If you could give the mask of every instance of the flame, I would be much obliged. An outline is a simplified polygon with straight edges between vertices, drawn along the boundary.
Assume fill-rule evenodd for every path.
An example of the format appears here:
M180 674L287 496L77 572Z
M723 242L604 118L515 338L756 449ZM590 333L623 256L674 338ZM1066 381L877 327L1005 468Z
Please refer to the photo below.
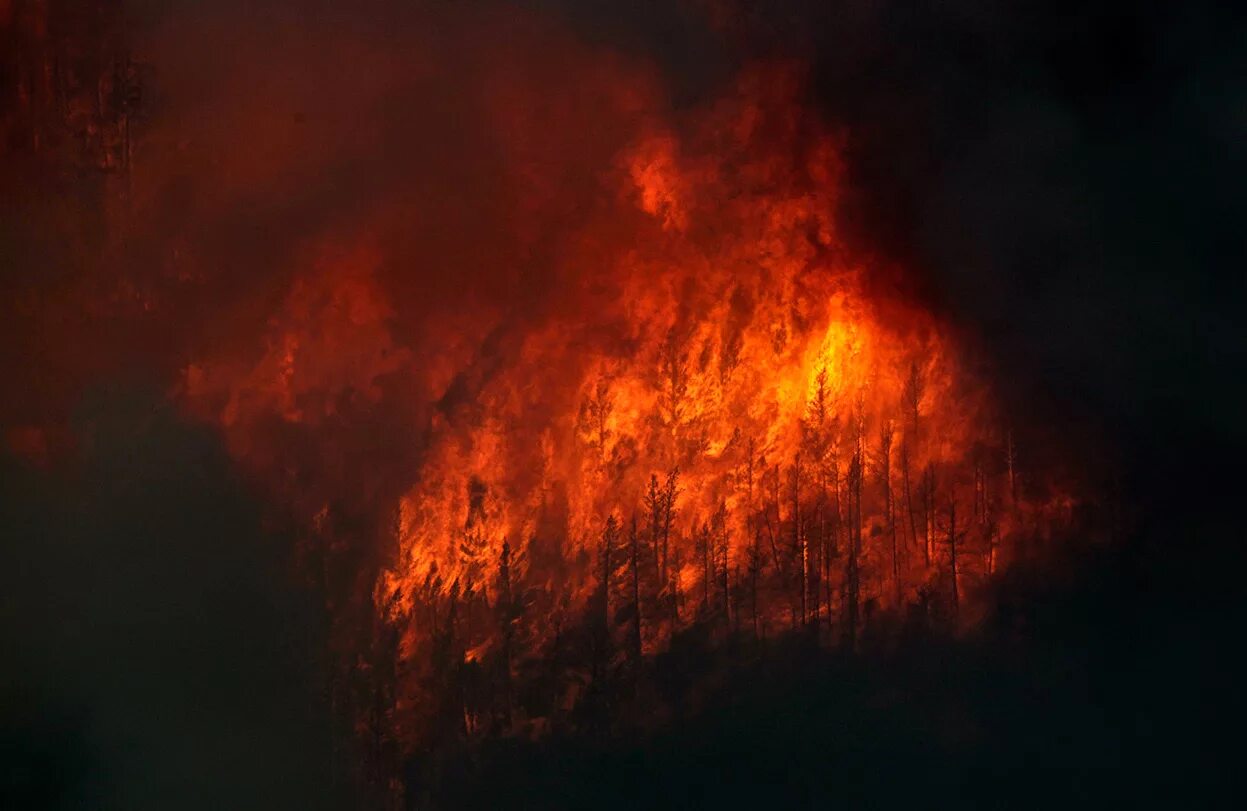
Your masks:
M837 196L835 154L826 136L801 146L793 130L768 143L758 137L762 82L748 76L730 100L713 111L690 147L667 131L643 134L621 156L615 192L621 202L646 215L631 251L593 257L585 304L519 337L506 367L482 382L471 403L435 421L419 481L400 497L399 556L383 576L386 592L416 593L414 586L436 572L445 584L483 580L480 559L494 560L503 541L522 547L532 536L550 492L566 491L569 549L591 547L608 515L625 516L638 509L651 476L680 471L679 537L685 540L724 503L733 517L733 538L745 540L747 514L761 503L740 477L750 443L757 467L790 466L813 430L831 433L842 444L856 419L875 432L882 420L900 421L903 380L911 365L919 365L926 388L922 417L940 429L913 462L916 470L932 458L955 462L972 444L969 425L986 406L986 394L960 372L937 322L918 309L884 313L866 296L860 280L867 270L845 255L836 242L832 207ZM812 404L821 395L825 411L813 425ZM465 537L488 548L464 552ZM782 158L792 151L802 157L797 164ZM730 561L741 554L738 543L728 551ZM696 579L691 563L681 576Z
M268 482L312 535L382 549L369 589L376 617L401 631L401 657L421 662L457 603L501 606L510 587L530 594L526 623L540 635L569 617L586 615L603 586L598 562L608 524L625 540L634 520L646 555L632 579L654 606L637 646L651 652L715 605L760 627L786 627L799 609L805 622L855 624L866 603L899 608L935 584L960 604L967 581L994 573L1008 553L1000 539L1040 513L1019 511L1007 422L998 414L988 385L970 372L954 333L931 312L898 294L882 298L870 281L881 269L849 249L835 220L843 174L835 135L802 105L802 71L795 65L757 65L712 104L677 114L665 108L648 75L607 58L583 73L600 94L574 96L552 119L607 116L615 125L572 158L575 177L562 175L554 143L576 144L574 131L545 132L541 108L516 102L540 93L504 70L483 80L478 113L499 127L501 216L485 210L482 257L505 245L515 261L491 277L455 263L423 267L419 252L394 236L419 227L437 209L389 199L305 240L256 349L199 358L185 369L182 398L221 425L233 455ZM465 662L499 655L499 627L461 617ZM437 278L456 295L412 294L413 278ZM368 517L363 530L334 527L343 510Z

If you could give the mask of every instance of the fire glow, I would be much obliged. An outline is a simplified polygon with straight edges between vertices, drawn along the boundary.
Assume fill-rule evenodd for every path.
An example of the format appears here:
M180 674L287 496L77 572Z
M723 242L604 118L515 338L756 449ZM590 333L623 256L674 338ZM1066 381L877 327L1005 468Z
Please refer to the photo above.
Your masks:
M571 627L594 626L602 659L593 669L637 664L695 624L762 637L801 627L850 648L868 625L917 604L960 625L974 614L969 595L1009 559L1016 537L1037 537L1060 506L1036 481L1022 492L1011 431L984 382L969 374L949 330L915 302L879 292L880 269L849 253L836 228L840 167L835 139L800 102L801 72L787 65L754 67L717 100L667 122L641 91L611 94L631 127L594 170L590 203L574 210L557 204L559 189L526 164L516 169L523 192L509 221L558 215L537 269L542 299L512 303L486 294L404 324L384 281L401 274L368 223L312 242L266 329L263 351L246 364L206 358L187 368L182 397L220 423L235 456L266 480L295 514L321 567L353 543L384 548L370 589L376 639L392 639L394 684L389 724L428 724L439 649L499 672L507 718L517 711L511 681ZM378 474L365 459L343 457L342 427L378 411L408 426L400 436L366 435L368 448L410 442L400 473ZM465 729L477 730L491 711L464 698ZM302 436L297 455L275 437ZM390 401L415 404L396 418Z

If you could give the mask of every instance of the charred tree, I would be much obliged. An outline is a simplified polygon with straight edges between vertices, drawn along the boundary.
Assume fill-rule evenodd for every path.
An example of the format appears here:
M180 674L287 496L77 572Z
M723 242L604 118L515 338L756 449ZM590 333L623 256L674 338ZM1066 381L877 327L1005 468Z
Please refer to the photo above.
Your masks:
M661 581L668 590L673 612L673 622L678 623L678 583L674 582L673 569L670 558L671 552L671 534L675 513L675 503L679 490L678 486L679 472L678 466L668 473L661 492L662 570L660 574Z
M500 671L501 705L496 719L503 730L509 730L511 726L514 699L512 681L515 625L519 618L519 605L513 592L512 577L512 555L509 543L504 541L499 557L498 572L498 594L497 615L501 653L499 667Z
M920 408L924 387L924 383L916 363L911 362L909 372L903 385L902 396L902 405L906 415L907 423L901 450L903 487L910 528L911 544L918 545L917 524L914 510L911 477L911 468L919 440L920 421ZM924 565L930 566L929 545L924 528L923 550ZM924 500L923 504L924 527L927 515Z
M849 494L849 513L850 533L848 562L846 575L847 597L845 633L846 646L851 651L855 650L857 630L860 594L860 559L862 540L862 507L863 453L863 416L859 410L855 417L853 435L853 453L848 474Z
M664 482L660 484L657 476L652 474L643 501L649 523L649 534L660 600L668 603L675 623L675 614L678 610L675 606L675 587L672 581L672 569L669 558L671 549L670 538L675 513L674 505L678 490L678 468L673 468L667 475Z
M827 534L827 549L825 569L827 614L828 628L831 630L835 615L834 607L835 589L833 582L831 560L840 556L842 548L840 536L844 529L843 502L841 495L842 488L840 470L839 438L828 447L827 469L830 474L831 510L830 521L831 525Z
M683 423L685 414L685 398L688 390L689 374L687 361L674 328L669 331L662 346L659 361L660 394L659 403L662 417L670 432L672 440L676 439L679 427Z
M956 519L956 507L955 492L950 488L948 511L947 542L949 549L951 584L951 602L954 620L959 616L960 598L958 559L957 555L959 536Z
M936 481L934 467L929 461L924 471L922 495L923 499L924 527L924 560L927 566L931 566L932 553L935 540L936 528Z
M792 471L792 550L797 563L794 567L795 573L798 577L797 588L800 611L800 620L803 625L808 622L808 608L807 604L809 573L809 559L802 528L801 504L800 500L802 467L800 452L794 455Z
M633 609L633 622L630 651L636 671L639 675L642 657L642 612L640 578L640 541L636 516L633 512L629 535L631 584Z
M710 589L713 578L711 563L711 531L708 523L703 522L697 532L696 548L700 559L702 571L702 613L707 614L710 610L711 603L710 596Z
M1006 432L1006 457L1007 473L1010 501L1010 506L1015 509L1017 505L1017 484L1016 467L1017 457L1012 428Z
M594 682L598 682L605 676L610 664L612 647L611 586L618 563L616 555L619 545L620 528L617 520L613 514L608 517L602 533L599 569L599 581L597 597L598 605L598 617L593 629L593 649L591 665L591 674Z
M723 611L726 619L730 622L729 589L729 539L727 525L728 514L725 504L721 503L712 518L710 540L711 544L710 573L714 578L721 597L717 607Z
M598 379L591 396L581 406L581 422L589 447L593 450L599 469L606 464L606 448L611 433L608 426L613 406L613 401L606 379Z
M759 610L759 577L763 564L763 556L761 550L761 543L760 532L755 526L753 542L749 552L747 563L747 573L749 580L751 614L754 637L757 639L761 638Z
M880 427L878 459L877 461L880 481L884 498L884 516L886 524L886 531L890 540L890 552L893 588L896 604L900 606L902 595L899 554L892 485L892 449L894 438L894 427L891 419L885 419Z

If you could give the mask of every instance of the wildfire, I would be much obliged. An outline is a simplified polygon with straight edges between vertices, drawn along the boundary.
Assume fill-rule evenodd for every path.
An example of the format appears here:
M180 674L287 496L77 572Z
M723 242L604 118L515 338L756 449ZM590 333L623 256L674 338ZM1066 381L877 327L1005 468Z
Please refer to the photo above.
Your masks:
M682 141L669 131L643 133L617 160L613 204L644 213L628 251L576 258L593 269L581 274L576 306L524 333L463 401L446 405L431 423L427 456L416 482L398 499L397 562L383 574L379 595L401 595L394 607L410 612L421 585L435 576L443 588L489 585L502 544L527 549L551 510L565 511L563 587L587 600L593 586L592 566L608 516L624 520L642 508L653 482L672 480L668 548L657 561L665 579L699 592L712 572L697 563L698 529L721 514L722 567L744 570L757 533L775 547L781 522L801 546L818 547L804 564L832 555L829 524L848 525L830 512L856 453L869 491L883 488L878 458L881 441L906 450L906 475L915 478L934 465L966 462L988 410L986 393L960 373L936 322L920 310L878 307L862 290L863 269L837 244L833 214L837 171L831 139L803 131L787 100L760 97L776 83L750 75ZM883 565L871 573L881 594L902 594L922 581L911 576L913 538L898 529L898 554L906 556L904 585L888 591ZM872 492L868 533L901 522L898 512L880 515ZM893 459L886 486L899 494L902 464ZM883 554L873 540L861 551L867 560ZM503 356L502 349L480 348L476 357ZM912 384L910 418L905 411L906 382ZM803 505L819 518L793 518ZM549 581L553 573L537 571L537 581Z
M571 205L541 169L550 156L532 137L540 122L519 114L497 82L484 82L486 114L515 127L502 225L519 232L502 240L519 254L501 285L514 299L477 287L436 307L413 308L402 279L457 270L404 266L413 256L387 247L410 208L391 207L309 242L266 329L263 350L249 358L206 358L187 369L185 401L219 421L234 454L265 480L303 523L323 569L354 545L383 551L369 572L373 618L395 635L395 655L420 673L394 695L419 695L448 644L465 664L502 660L507 685L519 658L538 655L563 628L600 617L603 638L635 657L662 649L683 628L718 617L725 628L762 635L802 625L851 641L876 612L917 603L965 618L969 590L1001 566L1019 529L1036 532L1040 505L1022 503L1012 436L984 383L969 374L949 330L915 302L871 292L872 264L848 251L835 223L841 173L835 137L801 102L801 70L787 64L752 69L715 103L682 114L664 113L648 81L601 70L606 108L621 123L612 147L578 157L593 182Z

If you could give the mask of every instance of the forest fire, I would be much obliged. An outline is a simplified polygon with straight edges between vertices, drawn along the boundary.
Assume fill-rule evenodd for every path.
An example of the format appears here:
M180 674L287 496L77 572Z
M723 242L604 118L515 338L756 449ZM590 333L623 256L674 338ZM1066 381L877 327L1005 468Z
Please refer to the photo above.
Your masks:
M250 365L230 367L205 357L188 366L181 397L220 423L235 456L290 502L309 537L307 555L336 570L334 549L361 543L384 549L371 593L377 636L365 655L391 672L384 716L368 722L418 730L408 744L420 742L446 698L429 696L429 689L469 663L484 669L484 686L454 688L462 732L507 731L516 720L573 712L577 690L616 666L633 671L691 627L763 638L803 627L829 644L853 646L865 630L916 607L955 626L975 613L971 595L1026 542L1042 538L1063 507L1037 479L1021 485L1009 421L995 411L989 385L968 372L950 332L918 304L870 283L880 272L844 248L835 221L839 165L834 140L801 104L798 66L753 66L723 96L669 124L634 93L620 92L634 125L595 171L600 188L585 214L539 225L557 245L542 270L545 300L533 308L470 302L404 326L383 281L391 258L368 231L315 246L267 323L263 352ZM410 424L395 441L411 443L405 469L375 473L369 455L341 447L343 425L377 412ZM557 697L522 701L524 674L578 630L591 636L594 654L558 675ZM563 206L545 178L523 174L520 207L543 193L534 217ZM399 417L388 406L414 391L424 400Z
M0 627L20 642L0 706L30 707L40 739L16 749L14 773L38 775L43 752L58 752L55 782L83 751L82 789L62 807L173 807L192 794L213 807L437 808L526 806L587 807L871 806L881 797L928 802L951 787L999 800L1002 774L1128 762L1169 719L1132 714L1170 675L1136 679L1136 660L1194 645L1165 570L1161 599L1149 598L1149 572L1203 558L1171 552L1199 523L1145 503L1211 502L1225 475L1181 483L1157 425L1203 431L1206 412L1240 403L1180 379L1201 339L1229 355L1226 323L1163 287L1172 267L1229 243L1224 233L1191 244L1136 238L1137 221L1193 228L1169 204L1132 209L1163 187L1164 137L1118 150L1112 74L1081 68L1104 48L1064 49L1101 29L993 12L863 4L680 2L613 11L608 4L427 4L366 0L356 10L298 0L217 5L0 0L0 248L5 269L0 367L15 394L0 404L0 514L22 543L0 549ZM1178 407L1199 391L1198 419ZM1168 640L1148 648L1143 624Z

